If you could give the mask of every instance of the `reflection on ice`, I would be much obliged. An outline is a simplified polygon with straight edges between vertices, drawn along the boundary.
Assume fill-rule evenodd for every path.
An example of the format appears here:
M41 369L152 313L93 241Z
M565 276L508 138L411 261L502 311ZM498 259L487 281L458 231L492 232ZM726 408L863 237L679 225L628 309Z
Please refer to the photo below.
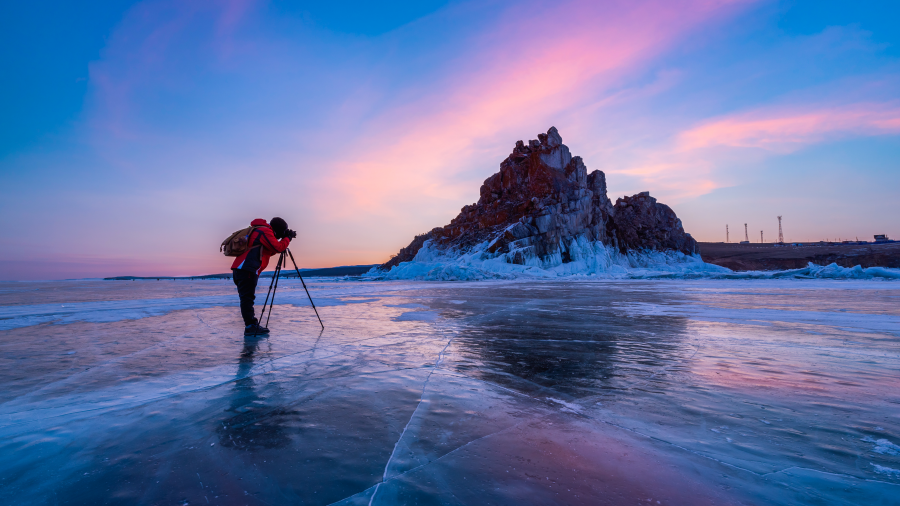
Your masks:
M274 406L270 406L255 391L255 380L250 374L253 364L254 357L261 340L254 337L245 337L244 346L239 359L229 407L225 410L230 416L221 422L221 427L216 427L221 445L225 447L248 451L264 448L282 448L290 445L290 439L287 435L284 426L289 424L289 420L297 412Z
M471 283L316 282L310 287L327 328L321 331L301 288L285 280L285 297L275 304L269 337L244 339L232 287L223 282L177 282L4 284L0 289L3 315L0 411L0 501L4 504L66 503L208 504L402 504L425 503L482 504L735 504L897 504L900 493L900 429L896 377L900 364L898 289L892 282L804 280L515 281Z

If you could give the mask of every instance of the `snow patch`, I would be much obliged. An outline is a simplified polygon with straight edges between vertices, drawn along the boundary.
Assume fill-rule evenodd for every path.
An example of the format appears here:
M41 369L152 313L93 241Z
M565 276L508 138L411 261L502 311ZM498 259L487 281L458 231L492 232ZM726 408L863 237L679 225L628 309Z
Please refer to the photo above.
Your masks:
M900 447L886 439L881 439L875 440L868 436L862 438L862 441L876 444L875 445L872 451L876 453L890 455L900 456Z
M900 470L878 465L873 463L871 465L875 468L875 472L881 474L885 474L889 476L895 476L900 477Z
M574 413L579 414L581 413L583 408L581 406L558 399L550 397L546 397L546 399L557 404L562 405L561 411Z

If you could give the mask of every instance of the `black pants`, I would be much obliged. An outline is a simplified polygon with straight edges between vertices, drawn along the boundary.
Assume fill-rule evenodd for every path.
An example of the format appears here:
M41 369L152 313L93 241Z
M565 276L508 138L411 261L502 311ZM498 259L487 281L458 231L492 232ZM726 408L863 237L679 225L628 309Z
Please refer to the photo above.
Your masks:
M241 314L245 325L257 324L258 321L254 313L255 289L256 289L259 277L254 271L249 271L237 269L233 269L233 279L239 293Z

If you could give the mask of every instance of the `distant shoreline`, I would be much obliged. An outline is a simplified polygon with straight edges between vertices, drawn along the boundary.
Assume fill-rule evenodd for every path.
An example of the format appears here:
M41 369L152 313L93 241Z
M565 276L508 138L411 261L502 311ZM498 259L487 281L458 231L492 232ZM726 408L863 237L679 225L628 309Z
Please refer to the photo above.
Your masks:
M363 274L379 264L366 265L342 266L328 268L314 269L300 269L301 275L305 277L325 277L358 276ZM191 276L118 276L102 278L105 280L197 280L220 279L230 279L233 273L229 272L226 273ZM281 276L283 278L296 278L297 276L295 271L284 270ZM274 271L262 272L261 277L272 277Z
M878 244L874 243L862 244L831 244L805 243L801 246L794 246L788 243L782 245L771 243L699 243L701 259L706 262L738 271L763 270L783 270L803 268L811 262L818 265L828 265L832 263L849 268L858 265L864 268L877 267L900 268L900 242Z

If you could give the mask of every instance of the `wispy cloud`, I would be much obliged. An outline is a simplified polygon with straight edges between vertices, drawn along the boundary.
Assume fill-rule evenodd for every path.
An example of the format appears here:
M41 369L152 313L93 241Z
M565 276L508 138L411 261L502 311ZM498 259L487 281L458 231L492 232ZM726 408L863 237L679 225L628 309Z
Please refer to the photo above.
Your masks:
M695 150L709 147L722 146L742 148L756 148L779 152L790 152L811 144L842 137L865 135L900 134L900 102L862 103L839 106L825 106L790 107L746 112L713 119L680 134L678 141L680 150Z

